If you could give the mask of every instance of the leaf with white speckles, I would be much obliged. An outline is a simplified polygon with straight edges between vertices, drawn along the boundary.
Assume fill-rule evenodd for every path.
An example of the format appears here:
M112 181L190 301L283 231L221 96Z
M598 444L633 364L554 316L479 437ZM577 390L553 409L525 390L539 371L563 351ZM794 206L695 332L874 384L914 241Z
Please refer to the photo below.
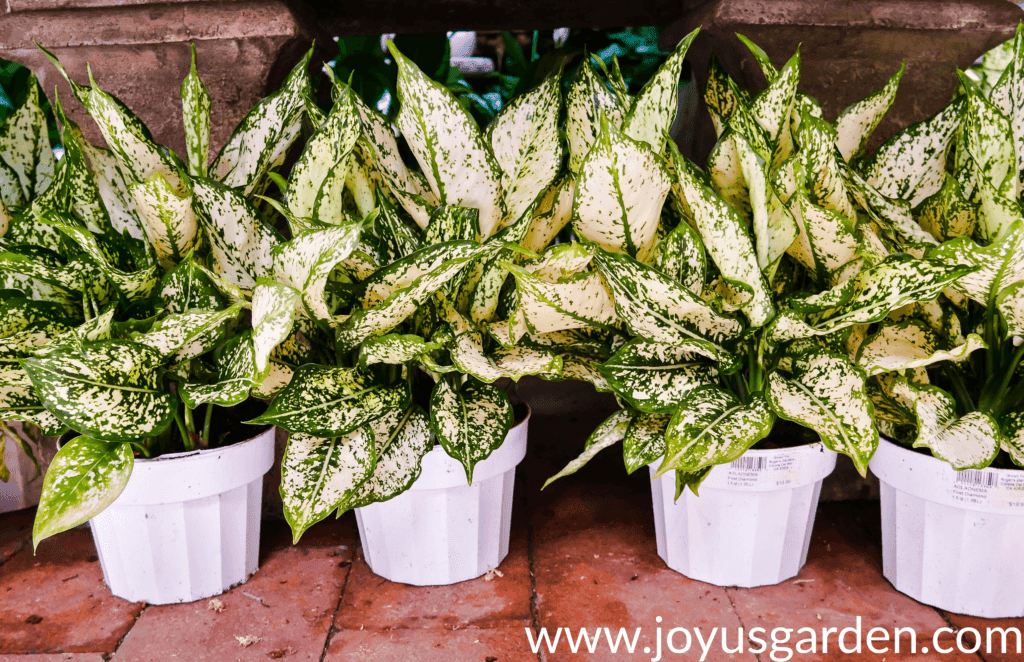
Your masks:
M311 48L289 74L280 89L263 99L250 110L235 129L210 166L210 177L233 189L237 189L247 196L257 190L266 174L283 160L288 149L299 136L305 107L304 99L310 95L310 83L308 69L313 50Z
M435 385L430 401L430 425L438 440L449 456L459 461L465 469L468 484L472 485L473 470L476 464L490 456L493 451L500 447L514 422L513 408L505 391L498 387L469 380L456 390L443 378Z
M280 491L285 515L293 534L293 544L298 542L304 532L314 524L324 519L340 505L349 501L361 486L373 473L375 462L375 437L371 428L365 424L342 436L327 438L314 437L306 434L291 434L282 461Z
M224 307L225 299L218 287L203 269L199 268L191 251L178 265L164 275L161 281L159 295L170 313L178 313L193 309L215 310Z
M55 160L49 142L46 118L42 109L38 83L35 75L30 73L25 82L27 94L24 102L10 113L0 127L0 161L10 169L20 186L23 199L27 201L44 192L49 186L54 174ZM4 202L13 206L17 202L10 196L3 196Z
M99 514L114 502L127 485L134 465L133 455L129 444L101 441L85 436L79 436L64 444L57 453L45 475L40 500L33 527L33 549L44 539L82 524Z
M658 459L663 457L666 451L665 438L665 430L671 418L669 414L659 414L639 413L630 422L623 439L623 458L627 474L631 474L637 470L652 463Z
M665 460L658 469L656 476L675 470L693 473L714 465L729 463L739 458L752 446L770 433L775 421L775 416L764 397L756 394L749 404L744 404L730 392L712 384L690 391L683 399L665 430L666 451Z
M190 71L182 82L181 91L183 117L189 172L193 176L206 176L210 145L210 117L211 101L207 88L198 75L196 65L196 50L194 42L190 45L191 55Z
M974 411L959 417L956 401L950 394L935 386L927 384L916 384L901 377L893 383L893 391L913 402L918 425L918 434L913 444L915 448L928 447L935 457L947 462L957 470L986 468L995 458L1005 439L995 419L986 412Z
M1024 411L1006 411L999 419L999 426L1004 435L1001 448L1009 454L1015 464L1019 466L1024 466Z
M984 306L994 304L997 296L1005 289L1024 280L1024 222L1017 221L1001 239L987 246L981 247L968 237L961 237L948 241L929 251L928 256L946 264L957 265L968 265L971 269L953 284L954 288Z
M698 296L704 289L707 270L707 259L703 242L698 233L684 220L657 243L651 265L675 280Z
M661 210L671 186L669 174L661 158L644 143L637 142L622 134L606 116L602 116L599 133L593 147L580 165L573 204L573 228L579 236L608 250L624 252L642 261L647 261L654 250Z
M595 429L588 439L583 452L559 472L547 480L542 488L543 489L558 479L575 473L599 452L623 439L632 420L638 414L629 410L622 409L613 413Z
M868 139L894 101L897 89L905 69L905 61L881 89L850 105L840 113L836 121L837 139L836 144L844 159L848 161L862 150Z
M163 390L159 370L163 364L163 358L156 350L137 343L117 340L108 340L57 349L44 357L24 359L21 363L29 374L37 392L47 409L70 427L83 434L109 441L133 441L157 435L167 427L173 419L178 401L172 393Z
M125 272L109 264L106 256L94 235L85 228L80 226L72 226L54 223L54 227L63 234L77 243L80 248L84 251L106 278L110 280L121 293L130 300L144 298L151 293L158 283L156 266L132 272Z
M253 420L253 424L277 425L291 432L323 436L336 436L346 434L365 424L374 420L395 407L402 408L408 405L410 397L408 383L402 383L392 387L377 382L371 372L358 369L307 364L299 367L287 388L281 391L265 413Z
M558 234L572 219L572 206L575 193L576 180L569 175L565 175L550 186L539 201L534 213L534 217L521 245L529 250L539 251L547 247Z
M659 153L669 138L668 132L675 120L679 104L679 80L687 51L699 32L699 27L683 38L653 76L644 85L636 97L623 122L622 128L625 135L635 140L646 143Z
M349 508L359 508L373 503L386 501L406 491L420 475L422 459L433 447L428 415L418 405L414 404L404 410L397 409L389 412L371 424L375 437L376 461L373 473L362 483L349 500L345 501L338 507L339 515Z
M415 360L423 354L441 348L440 344L426 341L420 336L409 334L390 334L368 339L360 347L359 366L364 368L370 365L383 363L395 365L408 363Z
M717 57L712 54L708 69L708 79L704 92L704 99L710 113L718 135L722 135L728 121L738 109L747 107L750 101L748 93L737 85L733 79L725 72Z
M215 270L234 285L246 289L254 288L259 277L270 277L273 263L271 249L280 242L277 233L263 223L256 211L242 195L222 184L209 180L197 178L193 181L194 204L197 218L210 243L215 263Z
M416 158L433 192L441 204L479 209L480 231L485 238L491 236L505 215L501 184L501 169L473 118L458 102L447 88L429 78L391 44L391 50L398 67L398 99L401 105L396 123Z
M333 310L325 297L325 289L328 279L336 266L349 258L358 246L362 235L363 227L362 223L349 223L311 231L288 242L277 245L272 250L275 280L302 292L303 302L311 317L329 325L334 323Z
M597 140L600 131L602 115L608 119L609 123L617 126L621 125L627 110L617 96L610 92L599 78L591 63L587 60L580 65L576 74L568 89L566 100L566 133L569 149L569 168L571 172L578 173L584 160Z
M784 140L784 135L790 130L789 121L800 76L801 64L799 51L796 52L784 66L776 79L750 102L749 109L756 122L765 132L769 141L777 150Z
M198 242L198 226L192 206L191 194L179 195L168 181L160 173L156 173L144 182L136 182L129 184L129 190L134 198L136 210L150 244L154 247L161 264L166 270L182 260L185 255L195 247Z
M527 326L534 333L545 333L570 329L591 327L606 328L615 323L615 312L614 303L608 290L598 273L593 271L570 274L550 282L514 264L505 263L505 267L515 276L519 292L518 309L524 314Z
M869 461L877 448L879 437L873 422L873 405L866 391L866 374L845 357L820 349L813 349L793 359L793 375L790 380L775 372L769 374L767 398L772 410L782 418L796 422L817 432L826 446L835 451L850 456L859 472L865 476Z
M229 339L229 345L217 361L217 378L215 382L207 384L186 383L180 386L180 394L183 401L191 410L202 404L209 403L223 407L235 406L248 398L250 391L256 382L255 354L251 331Z
M453 241L477 241L480 237L479 210L475 209L455 206L442 205L435 208L431 213L430 220L421 237L421 245L426 246Z
M541 85L509 102L487 127L486 138L502 171L502 183L507 211L506 220L517 220L556 177L562 164L563 150L558 130L558 122L561 103L560 76L551 74Z
M650 342L638 337L624 345L607 361L597 367L617 394L635 408L645 412L668 414L672 413L690 390L716 382L718 374L714 367L685 350L669 345Z
M136 336L133 340L156 350L165 358L173 358L173 362L179 362L200 356L213 348L222 338L228 326L237 319L244 305L236 304L222 310L194 310L172 314L156 322L147 333Z
M921 320L909 319L897 323L885 325L861 344L856 355L856 362L871 376L885 372L918 368L942 361L962 361L976 350L988 348L982 338L976 334L969 334L963 343L955 347L949 347L938 333Z
M290 286L267 279L260 279L253 293L252 304L252 317L253 341L255 352L255 365L260 374L267 372L269 359L274 349L292 333L296 309L301 302L301 293Z
M861 245L852 220L848 217L831 209L813 204L803 190L798 189L790 199L790 209L799 231L799 235L789 249L789 254L814 273L819 283L828 284L832 282L833 275L856 258Z

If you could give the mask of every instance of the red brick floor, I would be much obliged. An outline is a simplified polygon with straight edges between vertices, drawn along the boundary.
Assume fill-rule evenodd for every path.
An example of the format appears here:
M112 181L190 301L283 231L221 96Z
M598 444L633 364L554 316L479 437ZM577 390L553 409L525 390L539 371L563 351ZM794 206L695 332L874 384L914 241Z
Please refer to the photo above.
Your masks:
M647 472L625 477L618 451L608 450L583 470L539 492L540 484L576 452L596 422L537 417L531 423L531 451L519 469L510 554L500 568L502 575L446 587L417 588L391 583L374 575L363 560L354 520L350 515L315 526L293 547L283 522L264 522L260 569L247 583L218 598L224 608L213 611L208 601L170 606L135 604L113 597L105 586L88 530L77 530L55 537L33 555L29 541L32 511L0 515L0 662L183 662L281 659L333 662L478 662L651 660L654 628L685 627L718 638L704 660L783 661L785 654L755 653L723 653L720 645L723 628L729 649L738 646L737 628L835 628L853 627L859 615L864 633L874 627L911 627L917 632L918 644L931 646L934 631L950 627L939 640L946 646L955 641L957 628L1024 627L1024 620L988 621L939 612L897 593L882 577L878 502L823 503L819 510L807 565L797 578L777 586L749 590L720 588L690 580L667 568L656 554ZM643 628L635 653L611 653L604 637L591 655L583 644L574 655L565 643L555 652L532 653L526 633L559 628L620 629ZM988 662L1022 660L1019 655L924 654L892 653L841 653L834 636L828 653L796 654L792 660L984 660ZM662 660L699 660L702 652L696 637L685 655L663 651ZM794 632L789 646L803 638Z

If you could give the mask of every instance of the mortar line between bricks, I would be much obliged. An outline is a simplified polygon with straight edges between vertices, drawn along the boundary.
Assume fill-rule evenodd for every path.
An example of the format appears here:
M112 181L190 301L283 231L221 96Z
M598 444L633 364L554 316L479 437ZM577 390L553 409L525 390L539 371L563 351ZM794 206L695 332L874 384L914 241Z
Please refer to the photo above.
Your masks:
M730 607L740 624L742 631L747 632L748 636L749 637L749 632L746 627L737 609L733 600L729 588L722 588L729 602ZM751 652L755 657L758 662L761 662L760 654Z
M953 635L959 633L959 628L953 623L943 611L929 605L925 605L932 609L948 626L953 631ZM980 660L984 661L987 659L979 651L971 654Z
M335 621L342 605L347 587L347 585L357 561L357 557L360 547L359 545L353 545L353 549L352 558L347 568L345 579L342 585L337 604L332 614L326 638L319 662L324 662L334 635L341 630L335 626Z
M129 627L116 643L113 653L103 654L104 660L110 660L114 658L124 641L143 615L150 607L149 603L145 603L142 609L139 613L132 621Z
M534 628L534 637L541 637L541 611L537 599L537 560L536 549L534 545L534 524L531 520L526 529L526 555L529 561L529 615L530 627ZM541 662L548 662L548 658L544 652L544 647L538 647L537 652L537 659Z
M22 539L19 546L5 559L0 560L0 568L24 550L29 543L28 539Z

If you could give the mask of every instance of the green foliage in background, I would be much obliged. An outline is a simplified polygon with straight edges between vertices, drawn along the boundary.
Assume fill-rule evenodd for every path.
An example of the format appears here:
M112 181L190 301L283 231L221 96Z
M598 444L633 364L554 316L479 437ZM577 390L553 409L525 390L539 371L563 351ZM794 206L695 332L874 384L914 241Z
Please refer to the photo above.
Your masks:
M22 65L0 58L0 125L4 124L11 113L23 104L28 94L28 83L31 72ZM50 143L54 146L60 146L60 136L48 98L52 94L45 94L40 85L40 100L47 119Z

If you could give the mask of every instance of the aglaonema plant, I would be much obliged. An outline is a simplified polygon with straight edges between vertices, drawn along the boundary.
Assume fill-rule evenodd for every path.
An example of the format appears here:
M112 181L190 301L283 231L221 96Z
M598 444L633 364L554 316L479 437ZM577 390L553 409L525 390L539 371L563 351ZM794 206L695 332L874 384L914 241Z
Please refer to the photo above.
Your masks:
M33 415L51 422L54 433L70 429L76 434L64 443L47 473L33 531L34 543L91 519L116 500L130 478L135 458L220 446L224 438L213 434L216 408L238 405L260 388L269 371L256 371L255 350L246 314L257 279L270 275L273 249L282 239L264 222L248 195L261 189L295 137L308 102L307 55L281 87L246 116L213 164L214 179L206 175L210 102L193 66L182 90L189 159L188 167L171 151L154 143L146 127L126 106L96 86L71 86L101 130L109 149L92 147L56 101L65 153L45 194L36 198L23 220L30 239L6 245L0 257L0 271L16 290L1 304L10 310L32 308L50 326L19 346L4 381L7 387L29 382L40 409Z
M1024 352L1024 221L1020 197L1024 172L1024 37L1020 26L1014 39L997 50L1005 66L980 84L962 75L962 94L936 115L895 135L860 166L868 180L906 201L928 239L921 247L931 259L969 267L972 271L952 284L935 303L898 311L878 325L858 348L857 360L873 377L872 390L885 431L895 440L925 449L957 469L1024 466L1024 384L1019 371Z
M834 126L824 121L816 101L796 91L801 63L797 53L780 71L749 41L770 85L756 96L745 93L713 63L705 96L720 136L705 172L679 155L665 131L650 133L646 141L631 137L630 115L604 112L591 148L584 140L571 210L576 246L555 246L548 254L559 266L534 273L516 269L519 305L509 324L555 331L570 328L604 329L617 335L615 355L594 366L625 405L595 430L582 455L550 480L575 472L602 449L624 439L624 459L628 472L661 460L656 476L675 470L679 494L687 484L695 491L715 465L731 462L773 431L780 417L814 431L828 447L850 456L862 474L878 442L865 374L848 356L848 342L897 307L933 298L966 271L940 262L891 251L885 233L895 232L897 205L851 171L846 161L859 151L890 104L902 70L881 90L845 110ZM582 99L614 98L596 76Z

